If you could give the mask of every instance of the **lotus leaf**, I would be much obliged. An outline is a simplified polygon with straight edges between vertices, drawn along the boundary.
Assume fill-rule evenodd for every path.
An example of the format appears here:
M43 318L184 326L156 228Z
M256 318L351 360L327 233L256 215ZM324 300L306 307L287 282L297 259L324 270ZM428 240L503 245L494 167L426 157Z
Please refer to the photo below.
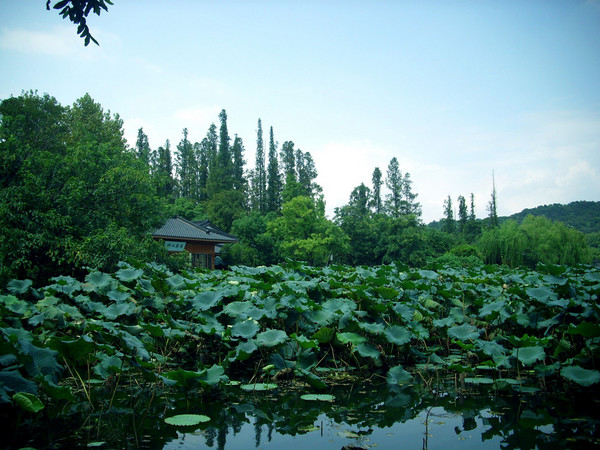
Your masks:
M190 301L194 309L202 311L206 311L219 303L223 297L221 292L214 291L206 291L196 294Z
M404 327L397 325L393 325L385 330L384 335L388 342L398 345L403 345L409 343L412 337L412 335L408 329Z
M241 337L247 339L253 338L260 329L260 326L256 322L252 320L245 320L247 321L238 322L234 324L231 330L231 336Z
M175 416L169 417L164 419L165 423L176 426L194 426L200 423L210 421L210 418L208 416L195 414L181 414Z
M335 396L334 396L330 394L302 394L300 398L304 400L313 401L329 402L333 402L335 400Z
M596 370L586 369L579 366L575 366L567 366L562 368L560 373L564 377L582 386L588 387L600 381L600 371Z
M245 384L240 386L243 390L248 391L262 391L275 389L278 387L277 384L269 383L256 383L252 384Z
M228 304L223 308L223 312L228 315L235 318L240 317L244 318L248 317L248 312L253 306L251 302L247 301L235 301Z
M286 341L288 338L287 334L282 330L269 329L269 330L262 332L258 334L255 340L256 344L260 347L273 347L282 343Z
M110 286L114 280L111 276L105 273L101 272L92 272L87 275L85 279L88 284L95 288L100 289Z
M387 378L387 383L393 385L404 384L412 381L413 378L412 375L403 368L401 364L393 367L388 371Z
M538 361L542 361L545 359L546 355L543 347L537 346L533 346L531 347L527 347L517 348L513 350L513 356L516 356L521 363L525 365L531 365Z
M366 338L362 336L352 332L341 332L336 334L336 338L340 343L345 344L352 343L350 344L356 345L360 344L366 341Z
M331 342L335 334L335 330L331 328L325 327L323 327L313 334L312 338L317 340L319 343L324 344Z
M116 277L123 282L130 282L138 279L142 277L144 273L144 271L140 269L128 268L122 268L115 273Z
M13 399L18 406L25 411L30 412L36 413L44 408L44 404L33 394L26 392L19 392L13 395Z
M27 279L25 280L11 280L7 283L6 288L13 294L21 294L26 293L32 284L32 280Z
M475 327L471 325L467 324L461 324L463 325L453 327L448 329L448 336L454 338L464 341L477 339L479 337L480 331Z
M373 358L371 359L379 360L381 355L379 351L372 345L367 343L361 343L356 346L356 349L361 356L364 357Z

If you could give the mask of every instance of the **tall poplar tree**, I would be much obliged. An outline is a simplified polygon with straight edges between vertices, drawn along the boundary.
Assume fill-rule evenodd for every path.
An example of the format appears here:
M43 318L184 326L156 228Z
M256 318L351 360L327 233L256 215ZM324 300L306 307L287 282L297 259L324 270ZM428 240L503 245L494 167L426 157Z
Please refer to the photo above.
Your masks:
M137 157L146 164L150 166L150 160L151 150L149 145L148 136L144 133L143 128L140 127L138 130L138 134L136 142L135 152Z
M261 213L265 213L267 208L266 201L266 179L265 160L263 136L262 123L260 117L258 120L257 141L257 145L255 163L255 167L253 175L253 208Z
M197 167L193 146L188 138L188 132L187 128L183 128L183 137L177 147L178 153L177 152L176 169L180 191L178 196L186 198L195 198L197 187L197 174L196 165Z
M461 195L458 198L458 218L459 232L464 233L466 229L466 225L468 220L468 211L465 197Z
M383 204L381 194L381 190L383 183L381 170L377 167L373 170L372 179L373 190L372 199L372 207L376 215L383 212Z
M455 225L454 214L451 198L449 194L447 198L444 202L444 218L443 231L450 233L454 233L456 229Z
M240 192L245 193L247 184L244 173L244 168L245 162L243 154L244 152L244 148L242 138L238 137L236 133L234 140L231 150L233 162L232 170L233 182L233 189L234 189Z
M487 211L488 209L490 222L491 227L497 227L499 224L499 220L497 214L497 208L496 193L494 173L492 173L493 179L493 187L490 201L487 206Z
M390 191L386 199L386 209L392 217L400 217L402 211L403 183L402 174L400 171L398 161L396 157L393 157L390 162L387 169L387 174L385 182L387 187Z
M282 184L281 175L279 169L277 149L273 133L273 127L270 127L269 149L268 156L267 181L267 212L279 212L281 208L281 194Z
M174 193L175 182L172 173L173 169L172 164L172 159L170 147L170 141L167 139L164 147L160 146L157 150L156 155L155 167L153 173L158 195L162 197L171 197Z

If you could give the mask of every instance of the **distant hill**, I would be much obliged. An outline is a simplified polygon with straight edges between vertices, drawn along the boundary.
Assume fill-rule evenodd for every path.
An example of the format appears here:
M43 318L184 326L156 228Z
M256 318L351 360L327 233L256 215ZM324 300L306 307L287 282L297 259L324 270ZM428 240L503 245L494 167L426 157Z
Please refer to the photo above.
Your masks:
M588 233L600 231L600 202L584 201L575 201L566 205L558 204L545 205L527 209L507 217L511 219L521 222L527 215L543 216L555 221L561 222L585 233Z
M600 232L600 202L586 201L575 201L566 205L558 204L545 205L526 209L520 212L507 217L499 217L500 222L510 219L515 220L520 223L527 215L543 216L555 221L561 222L576 229L585 233ZM442 229L443 223L441 220L429 223L428 226L436 229Z

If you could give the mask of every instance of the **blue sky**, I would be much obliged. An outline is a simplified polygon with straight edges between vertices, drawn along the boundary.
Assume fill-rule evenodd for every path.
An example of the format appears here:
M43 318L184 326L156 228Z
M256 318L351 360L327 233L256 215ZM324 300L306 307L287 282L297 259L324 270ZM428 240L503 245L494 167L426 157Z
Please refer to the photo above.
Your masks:
M90 29L101 45L84 47L73 25L54 12L45 11L45 0L0 0L0 99L32 89L55 96L63 105L71 104L87 92L107 110L118 113L124 121L126 136L133 146L138 128L143 127L154 149L169 139L174 149L187 126L192 141L200 141L222 108L227 110L229 131L243 138L249 168L254 167L257 121L261 117L265 134L272 125L278 144L291 139L297 148L310 152L315 161L331 218L334 208L346 203L353 188L363 182L370 186L373 169L378 166L384 174L391 157L397 157L402 171L410 173L426 222L442 217L444 198L474 193L477 217L486 217L494 170L500 216L543 204L600 199L600 1L274 1L116 1L107 13L89 18Z

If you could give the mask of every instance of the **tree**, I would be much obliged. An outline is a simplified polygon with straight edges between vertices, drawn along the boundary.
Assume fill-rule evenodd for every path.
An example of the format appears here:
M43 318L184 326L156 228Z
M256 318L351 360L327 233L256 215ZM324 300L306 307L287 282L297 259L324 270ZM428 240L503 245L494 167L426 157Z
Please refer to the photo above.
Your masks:
M315 182L318 175L315 164L310 153L311 152L302 152L299 148L296 153L297 180L299 185L300 195L308 196L314 199L322 192L321 186Z
M466 230L466 227L468 219L468 212L467 207L466 200L464 196L460 195L458 198L458 214L459 232L463 234Z
M178 152L176 162L176 168L179 184L179 196L193 199L197 199L198 188L197 167L196 157L193 146L188 138L188 132L187 128L183 128L183 137L177 147Z
M496 227L499 225L499 221L497 213L497 204L496 197L495 180L493 174L493 187L490 201L487 206L487 209L489 213L489 222L491 227Z
M27 93L0 102L0 178L1 182L0 205L0 278L31 278L41 281L58 272L71 273L85 266L97 267L103 270L114 269L118 261L135 256L146 258L154 244L143 237L163 220L163 205L157 195L147 166L143 164L125 147L120 118L107 113L87 95L77 100L71 108L62 107L52 97Z
M93 11L96 15L100 16L102 9L108 11L107 5L114 5L110 0L63 0L53 4L53 9L58 9L60 14L64 19L68 17L75 25L78 25L77 34L84 39L85 47L92 41L99 46L98 41L91 35L86 19L89 13ZM45 9L50 10L51 0L47 0Z
M383 184L382 175L381 170L377 167L373 170L372 179L373 190L372 201L372 206L374 210L375 214L379 214L383 212L382 209L383 205L382 203L381 188Z
M280 152L283 171L283 176L285 180L285 185L282 194L283 201L287 202L301 194L301 189L297 179L296 168L296 155L293 141L285 141Z
M276 144L274 140L273 127L270 127L270 134L268 158L267 179L267 193L266 198L267 208L267 212L279 212L281 205L281 191L282 185L281 176L279 169L277 150Z
M386 209L392 217L397 217L401 216L403 192L403 183L402 174L400 171L398 161L396 157L393 157L388 166L387 171L387 176L385 181L386 185L390 192L387 196L386 203Z
M135 148L136 156L143 162L148 165L150 165L150 160L151 150L149 145L148 136L144 133L143 128L140 127L138 130L138 134Z
M304 261L312 265L324 265L337 255L344 255L349 251L348 238L339 227L326 219L323 205L308 197L298 196L283 205L282 215L268 224L268 231L278 248L281 257Z
M170 197L174 195L175 182L173 176L172 160L170 146L170 141L167 139L164 147L162 146L158 148L153 175L158 195L162 197Z
M261 119L258 119L257 140L257 145L255 161L255 168L253 174L253 209L262 213L265 213L267 209L266 200L266 180L265 159L263 137L263 133Z
M233 162L232 172L233 178L233 189L241 192L245 194L247 185L247 181L245 177L244 170L245 161L243 156L244 150L242 139L235 134L234 143L231 150L232 154Z
M453 233L456 231L456 227L454 217L454 212L450 195L449 194L447 198L444 202L444 220L443 231L449 233Z

